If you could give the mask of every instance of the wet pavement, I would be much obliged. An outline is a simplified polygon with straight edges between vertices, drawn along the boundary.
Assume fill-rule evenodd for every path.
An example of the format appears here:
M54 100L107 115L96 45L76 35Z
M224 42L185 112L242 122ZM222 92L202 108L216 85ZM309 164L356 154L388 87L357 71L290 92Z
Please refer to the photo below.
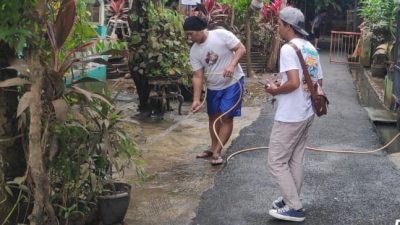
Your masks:
M147 182L134 185L131 204L125 220L125 224L134 225L251 225L274 224L294 224L275 220L268 215L271 202L279 195L279 191L271 179L266 163L266 150L259 150L238 155L231 159L228 165L219 167L211 167L208 161L195 159L195 154L210 147L207 125L207 115L203 112L187 117L189 103L184 103L182 117L174 111L166 114L164 120L158 122L136 121L139 125L125 125L143 149L147 173L151 176ZM308 151L306 155L305 180L302 191L302 200L305 206L307 219L301 224L329 225L366 224L393 225L400 216L400 163L398 155L384 152L368 155L332 154ZM308 146L331 149L363 151L378 148L381 144L365 109L359 104L357 94L350 74L346 66L329 64L328 53L322 53L323 68L325 74L324 87L331 102L327 116L316 118L309 134ZM235 130L225 156L245 148L267 146L273 119L274 111L269 98L262 93L262 88L257 84L256 79L247 79L246 86L245 104L242 117L235 119ZM118 102L125 112L132 115L137 111L127 92L125 101ZM132 172L124 177L133 183L135 176ZM171 126L177 127L166 133Z
M131 203L125 220L125 224L153 225L158 224L190 224L200 200L201 194L212 187L215 174L222 168L211 166L208 160L194 158L197 154L209 148L208 119L205 111L189 115L190 102L184 102L182 109L182 115L177 115L177 103L172 104L174 111L166 113L162 120L148 118L144 119L136 116L130 117L130 115L135 115L137 108L133 85L130 80L110 81L108 86L114 86L114 90L122 90L117 97L117 107L127 115L127 119L136 122L123 124L128 132L135 137L137 143L143 151L146 173L150 176L149 180L143 183L135 183L136 176L133 171L127 171L123 179L135 184L134 185ZM234 128L231 140L238 136L241 129L248 126L259 117L261 108L269 99L264 93L262 87L257 83L257 79L248 79L245 86L244 101L242 112L243 116L235 119Z

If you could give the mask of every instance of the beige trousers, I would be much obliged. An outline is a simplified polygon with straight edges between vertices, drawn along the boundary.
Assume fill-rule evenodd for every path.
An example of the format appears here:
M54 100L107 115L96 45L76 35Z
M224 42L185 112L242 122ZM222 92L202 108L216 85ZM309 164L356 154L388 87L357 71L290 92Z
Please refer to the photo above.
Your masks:
M305 121L292 123L275 121L271 132L268 155L268 163L273 179L278 185L283 198L286 205L296 210L303 208L300 198L300 192L303 180L303 170L305 146L308 134L308 130L312 123L315 116L312 116Z

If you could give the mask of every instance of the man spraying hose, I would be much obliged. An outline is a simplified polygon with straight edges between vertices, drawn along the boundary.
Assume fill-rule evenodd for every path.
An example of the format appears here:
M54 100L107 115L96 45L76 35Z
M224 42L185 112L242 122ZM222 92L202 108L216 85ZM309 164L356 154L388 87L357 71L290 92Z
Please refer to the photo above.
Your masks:
M205 158L212 157L211 165L221 165L224 161L221 155L223 146L219 143L218 137L224 145L230 138L233 128L233 118L241 115L241 93L243 93L244 78L244 74L242 69L238 63L241 57L245 54L246 50L244 46L234 34L224 29L219 29L208 31L207 26L207 21L200 17L192 16L186 19L183 25L184 30L189 40L194 43L190 51L190 60L192 68L194 72L192 80L194 93L191 111L195 113L199 111L201 107L201 92L204 79L207 86L207 111L209 118L209 129L211 140L211 148L197 155L197 158ZM217 131L215 135L213 125L217 118L229 110L229 112L216 122L215 130ZM236 104L239 100L240 104Z

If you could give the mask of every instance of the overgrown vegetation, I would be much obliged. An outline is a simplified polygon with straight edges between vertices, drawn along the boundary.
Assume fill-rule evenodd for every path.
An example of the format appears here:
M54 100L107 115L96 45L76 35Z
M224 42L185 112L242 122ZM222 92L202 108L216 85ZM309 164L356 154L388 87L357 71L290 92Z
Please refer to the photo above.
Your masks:
M27 0L17 0L15 1L2 1L0 4L1 13L0 14L0 40L2 41L18 52L22 52L24 46L28 39L32 37L32 32L27 28L33 23L29 20L33 15L31 10L34 5L33 1Z
M364 23L364 28L372 32L372 40L375 47L380 44L387 42L392 42L394 39L395 31L396 5L394 0L388 0L384 1L380 0L361 0L360 3L361 4L360 15L363 19Z
M139 96L139 111L146 113L151 110L148 101L151 89L149 83L149 79L164 79L175 80L182 79L178 82L187 82L190 75L189 58L189 51L184 32L182 27L183 21L183 16L172 10L155 6L151 1L143 0L138 0L134 2L129 18L129 22L132 32L132 36L129 45L129 68Z
M134 141L124 134L118 125L121 117L112 105L106 93L92 93L73 85L67 89L63 81L64 74L75 63L82 59L75 57L75 52L82 51L93 45L94 41L86 42L93 34L88 21L88 13L84 6L89 2L85 0L58 0L49 2L42 0L36 1L9 1L0 3L2 11L0 15L0 43L4 43L15 52L20 52L20 60L5 57L0 59L7 64L0 64L2 71L18 71L19 76L0 82L0 91L16 86L19 96L18 110L15 115L19 120L19 131L23 139L27 169L22 177L13 177L4 187L3 174L0 180L1 190L6 190L15 197L6 197L14 200L14 204L0 220L1 224L16 224L12 218L14 214L23 215L21 223L40 224L74 224L73 220L82 222L93 207L96 194L102 191L103 185L112 179L112 174L133 163L140 167L140 153L136 147ZM18 210L24 203L26 210L20 214ZM20 188L16 193L10 188ZM74 23L77 15L80 22ZM0 203L9 202L2 199Z
M105 184L112 182L113 177L113 173L122 171L129 166L135 166L140 174L142 171L140 167L142 162L138 158L140 153L132 139L126 136L122 128L118 125L121 115L108 103L100 99L95 99L88 101L84 96L71 92L66 97L69 106L72 110L64 123L57 123L55 126L55 133L58 137L59 153L55 158L49 170L51 177L51 184L54 192L52 199L59 217L63 219L65 224L72 220L81 220L88 214L95 209L96 201L96 196L102 192Z
M188 51L189 51L182 25L183 21L183 17L175 11L161 7L156 8L151 2L145 3L145 8L146 16L146 28L139 30L134 30L132 33L131 48L132 52L130 62L132 65L132 71L135 76L160 77L187 76L190 71L189 64ZM135 14L131 14L130 16L131 24L142 23L144 19Z

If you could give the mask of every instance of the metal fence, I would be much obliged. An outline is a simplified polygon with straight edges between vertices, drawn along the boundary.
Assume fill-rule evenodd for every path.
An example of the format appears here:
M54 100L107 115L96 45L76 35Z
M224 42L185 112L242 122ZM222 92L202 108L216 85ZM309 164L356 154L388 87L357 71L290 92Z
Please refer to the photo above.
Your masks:
M330 63L355 64L360 64L360 54L362 50L359 42L361 37L361 33L354 32L332 31L331 30L330 49Z

